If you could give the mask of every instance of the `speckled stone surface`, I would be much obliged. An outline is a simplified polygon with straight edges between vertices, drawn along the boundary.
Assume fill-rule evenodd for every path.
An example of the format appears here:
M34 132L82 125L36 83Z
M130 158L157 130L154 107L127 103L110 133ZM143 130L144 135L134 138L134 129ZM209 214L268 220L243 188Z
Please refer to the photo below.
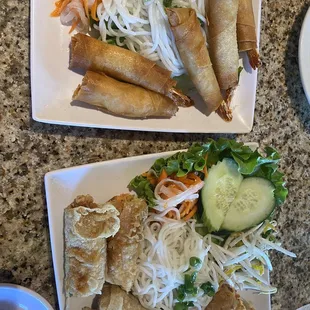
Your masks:
M104 160L129 156L184 148L194 141L202 141L208 137L217 137L217 135L149 133L129 132L55 126L37 123L32 120L30 114L29 43L29 3L25 0L1 0L0 6L0 179L0 282L16 283L30 288L42 295L57 309L57 305L50 248L43 182L43 175L51 170ZM295 309L310 302L310 160L310 107L305 98L299 76L298 63L298 40L302 22L310 2L302 0L263 0L261 43L263 67L259 72L259 78L254 127L250 134L236 136L241 141L258 141L262 145L272 145L278 149L283 157L281 166L286 175L290 195L286 203L276 215L280 228L283 245L297 254L298 258L293 260L280 254L271 254L274 270L271 275L271 282L278 288L278 292L272 299L273 310Z

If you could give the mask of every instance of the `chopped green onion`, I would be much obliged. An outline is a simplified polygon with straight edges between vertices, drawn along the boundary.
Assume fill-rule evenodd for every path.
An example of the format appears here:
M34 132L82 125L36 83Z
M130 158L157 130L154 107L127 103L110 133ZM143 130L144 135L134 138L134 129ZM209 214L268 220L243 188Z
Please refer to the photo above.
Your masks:
M190 260L190 265L195 268L201 265L202 263L202 261L197 257L191 257Z
M199 291L198 287L194 287L192 294L193 296L197 296Z
M192 302L177 302L174 306L174 310L188 310L189 307L193 307L194 305L194 303Z
M200 287L204 292L204 294L206 294L211 297L215 295L215 291L212 284L210 283L212 282L205 282L207 283L203 283Z
M172 7L172 0L164 0L163 3L164 7L168 7L168 8Z
M176 297L178 301L182 302L185 298L186 296L185 287L184 285L180 285L177 290L177 295Z

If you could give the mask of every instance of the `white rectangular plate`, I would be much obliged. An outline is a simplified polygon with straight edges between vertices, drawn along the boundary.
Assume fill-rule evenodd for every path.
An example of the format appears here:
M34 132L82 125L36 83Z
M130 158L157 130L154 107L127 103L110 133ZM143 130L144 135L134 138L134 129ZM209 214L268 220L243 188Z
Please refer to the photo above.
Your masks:
M153 154L114 160L70 168L47 173L45 177L45 188L46 192L49 224L50 235L55 277L59 305L61 310L63 310L65 305L65 299L63 283L64 279L64 270L63 272L64 260L63 227L63 211L74 199L77 195L89 194L93 196L96 202L105 202L114 196L128 191L127 186L131 179L149 169L156 159L169 156L176 152L170 152ZM271 310L269 295L259 295L249 291L241 294L248 300L253 302L255 309L260 310ZM94 297L86 298L70 298L68 301L69 309L75 310L82 309L83 306L90 306ZM257 147L257 144L252 144L253 148Z
M32 103L32 116L34 120L46 123L104 128L150 131L177 132L208 133L246 133L251 131L253 123L257 80L257 71L252 71L246 59L245 70L241 72L240 84L235 94L232 104L234 117L232 122L226 124L215 112L208 118L195 107L187 108L181 108L176 115L170 119L155 119L137 120L127 119L107 114L89 106L71 106L71 99L73 92L82 79L82 76L68 69L70 35L68 34L69 28L61 25L59 18L52 18L48 15L53 11L54 0L31 0L31 81ZM253 0L254 12L255 16L257 33L259 38L261 6L261 0ZM203 105L201 99L196 101L197 106Z

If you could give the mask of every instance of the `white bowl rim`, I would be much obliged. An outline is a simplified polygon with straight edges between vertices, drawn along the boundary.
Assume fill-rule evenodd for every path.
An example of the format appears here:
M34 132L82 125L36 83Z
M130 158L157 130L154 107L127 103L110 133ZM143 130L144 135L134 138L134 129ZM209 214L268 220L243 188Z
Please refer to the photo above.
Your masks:
M308 73L309 78L307 79L306 77L309 70L305 64L307 57L307 55L305 55L306 49L305 43L308 41L308 48L310 51L310 37L308 38L307 39L306 32L306 28L307 24L310 28L310 7L309 7L304 19L303 22L300 34L299 41L298 51L299 69L302 83L304 91L310 105L310 74Z
M45 306L46 306L48 310L54 310L47 300L40 295L34 291L25 287L19 285L7 283L0 283L0 291L2 288L6 289L10 289L18 291L22 291L26 293L31 296L35 297L37 299Z

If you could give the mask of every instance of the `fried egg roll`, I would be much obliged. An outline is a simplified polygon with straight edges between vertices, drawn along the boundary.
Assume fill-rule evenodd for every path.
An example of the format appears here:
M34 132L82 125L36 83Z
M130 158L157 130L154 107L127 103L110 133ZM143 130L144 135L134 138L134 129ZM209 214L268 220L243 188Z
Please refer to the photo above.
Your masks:
M259 55L257 51L257 41L255 23L253 9L252 0L239 0L239 3L237 19L237 31L238 47L240 52L247 52L251 67L256 70L260 65Z
M107 238L116 234L120 227L119 213L112 204L101 205L94 203L93 198L89 195L77 197L72 204L67 207L64 212L65 255L65 292L67 297L71 296L76 297L84 297L95 294L100 294L105 280L106 255L107 247Z
M237 31L236 27L238 8L238 0L208 0L207 14L209 23L208 32L208 40L211 59L218 82L221 89L226 91L237 86L238 82L238 72L239 60L237 40Z
M69 69L82 69L86 71L102 72L118 80L137 85L169 97L181 106L186 106L191 104L191 100L175 88L177 82L171 78L171 72L159 66L154 62L132 51L98 40L80 33L72 37L71 42L71 52Z
M210 303L208 305L205 309L206 310L220 310L218 309L225 310L245 310L247 309L243 302L243 301L240 296L235 290L235 289L229 286L229 285L225 283L223 284L222 284ZM248 308L253 310L255 309L253 308Z
M117 115L132 118L163 117L171 117L177 112L178 108L176 104L172 100L167 97L141 87L118 81L102 73L101 74L89 71L88 71L83 79L82 84L78 86L73 95L72 99L82 101L87 103L93 105Z
M202 97L207 107L206 114L208 115L219 107L223 100L217 80L211 62L206 44L206 41L201 31L199 22L194 9L182 8L173 8L171 9L166 9L169 21L176 43L176 45L185 68L199 93Z
M103 288L103 292L100 298L99 305L99 310L143 310L145 309L140 303L138 299L131 294L128 294L118 286L106 284Z
M146 202L142 199L130 194L125 194L114 197L110 202L120 212L120 228L118 232L115 236L108 239L107 256L107 274L106 279L109 283L121 286L127 293L131 290L137 271L137 261L141 247L141 243L144 239L143 232L143 223L147 216L148 212L148 208Z

